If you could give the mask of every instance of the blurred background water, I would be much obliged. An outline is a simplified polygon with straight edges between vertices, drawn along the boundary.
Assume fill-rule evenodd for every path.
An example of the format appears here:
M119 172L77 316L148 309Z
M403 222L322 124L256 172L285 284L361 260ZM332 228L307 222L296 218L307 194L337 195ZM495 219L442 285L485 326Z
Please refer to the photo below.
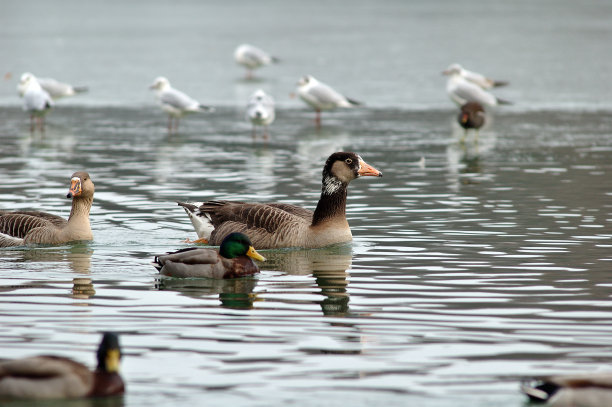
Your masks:
M318 405L523 406L525 401L518 391L519 378L535 374L605 370L611 362L611 190L612 60L609 55L611 3L596 1L445 1L231 2L149 2L5 1L0 14L0 139L0 209L39 209L66 216L70 206L65 194L72 171L88 169L97 187L91 217L95 240L88 244L0 250L0 358L47 353L70 355L91 365L100 330L120 331L125 353L122 369L129 391L118 403L132 406L217 404L262 405ZM323 249L268 251L259 277L226 281L160 279L150 263L154 254L185 247L181 241L196 235L177 201L214 198L288 202L313 208L319 195L321 166L330 152L350 149L384 172L383 179L361 179L351 183L347 211L355 242ZM455 106L448 100L441 71L453 61L512 83L494 93L515 103L492 111L478 142L461 144ZM23 71L89 86L90 92L60 101L48 116L45 133L32 132L14 87ZM367 106L323 115L323 129L314 128L313 113L290 96L299 77L310 73ZM202 102L216 106L216 112L185 117L178 133L171 135L148 87L159 74ZM247 97L261 87L277 99L278 110L269 141L253 140L243 114ZM250 82L232 59L233 49L243 41L260 46L281 58L282 64L262 68Z

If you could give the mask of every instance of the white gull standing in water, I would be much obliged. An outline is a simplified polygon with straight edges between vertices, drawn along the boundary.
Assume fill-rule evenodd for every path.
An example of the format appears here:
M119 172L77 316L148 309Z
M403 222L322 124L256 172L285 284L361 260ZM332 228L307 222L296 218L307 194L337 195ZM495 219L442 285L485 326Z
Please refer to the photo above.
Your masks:
M264 126L264 138L268 138L268 126L275 120L275 104L273 98L265 93L263 90L259 89L251 95L247 105L246 118L253 124L252 134L254 138L256 135L256 126Z
M248 44L242 44L235 49L234 56L235 59L238 64L244 66L247 70L246 78L250 80L253 76L253 70L269 64L279 62L279 59L256 47Z
M320 113L324 110L332 110L340 107L345 108L349 108L362 104L344 96L326 84L319 81L309 74L299 79L297 92L298 96L307 104L315 110L316 114L315 120L318 127L321 123Z

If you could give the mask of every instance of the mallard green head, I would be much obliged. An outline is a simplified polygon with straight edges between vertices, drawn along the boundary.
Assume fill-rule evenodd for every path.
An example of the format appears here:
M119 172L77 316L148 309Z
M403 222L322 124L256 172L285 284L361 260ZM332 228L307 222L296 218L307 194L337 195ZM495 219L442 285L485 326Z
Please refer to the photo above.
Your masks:
M97 370L110 373L118 372L121 353L119 342L118 335L114 333L106 332L103 336L97 352L97 357L98 363Z
M225 237L221 244L219 253L223 258L232 259L244 255L246 255L254 259L261 261L267 260L255 250L248 236L242 233L231 233Z

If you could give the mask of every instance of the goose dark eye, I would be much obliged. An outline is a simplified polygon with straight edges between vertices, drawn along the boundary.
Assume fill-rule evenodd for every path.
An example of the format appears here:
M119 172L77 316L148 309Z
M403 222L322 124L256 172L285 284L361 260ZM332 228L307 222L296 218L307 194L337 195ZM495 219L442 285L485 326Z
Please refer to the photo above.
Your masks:
M351 158L347 158L346 160L345 158L345 163L349 165L351 165L353 161Z

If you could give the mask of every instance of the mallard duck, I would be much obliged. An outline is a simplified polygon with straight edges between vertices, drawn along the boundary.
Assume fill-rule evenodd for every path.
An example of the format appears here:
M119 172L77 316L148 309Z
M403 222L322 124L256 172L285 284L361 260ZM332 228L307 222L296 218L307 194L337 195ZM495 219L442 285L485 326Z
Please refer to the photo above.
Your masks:
M168 131L178 130L179 121L181 117L188 113L209 111L213 110L211 107L200 104L197 100L193 99L184 93L172 87L168 79L164 77L157 77L149 88L155 91L157 99L160 105L162 110L168 113ZM173 128L173 117L175 120Z
M122 379L118 372L121 353L118 337L115 333L105 333L97 351L97 367L95 371L91 371L84 365L68 358L56 356L39 356L0 362L0 398L50 399L96 397L102 397L123 394L125 387Z
M294 247L316 248L352 240L352 234L345 215L348 184L353 180L362 176L382 176L381 172L368 164L357 154L350 152L336 152L327 159L323 171L321 196L314 212L294 205L275 203L252 203L225 201L209 201L201 204L179 203L187 213L199 237L196 242L217 245L226 234L233 231L239 231L248 235L256 247L263 249Z
M89 218L89 214L93 201L95 187L88 173L80 171L73 174L71 178L71 185L66 198L72 198L72 208L68 220L49 213L34 211L6 211L0 210L0 247L18 246L32 244L59 244L72 241L93 239Z
M332 110L339 107L346 108L350 108L361 104L360 102L347 98L326 84L319 81L311 75L306 75L299 80L297 92L298 96L307 104L315 110L316 114L315 120L318 127L321 122L321 111L326 110Z
M477 102L483 105L490 106L494 106L506 104L511 104L511 102L498 98L481 87L462 76L462 72L459 66L450 65L447 69L443 71L443 74L449 77L447 81L446 89L449 96L457 105L461 106L468 102Z
M460 75L465 79L479 86L483 89L490 89L494 87L499 87L508 85L508 81L500 81L491 79L480 73L468 70L464 68L459 64L453 62L445 71L459 71Z
M246 115L247 119L252 123L252 134L254 138L256 135L256 125L264 126L264 138L268 138L268 126L275 120L275 110L274 101L272 97L266 94L263 90L260 89L252 94L248 102Z
M254 46L247 44L242 44L237 47L234 53L234 57L236 62L247 69L246 78L250 80L253 76L253 70L266 65L279 62L279 59L270 55L263 50Z
M466 137L469 129L475 129L476 140L478 137L478 132L480 128L484 125L485 119L485 112L483 107L477 102L468 102L461 106L461 111L459 114L457 119L461 127L465 129L464 135L462 139L463 141Z
M601 373L551 376L523 382L520 389L527 395L532 402L546 403L548 405L558 407L600 407L612 405L612 373L608 372Z
M161 274L174 277L187 278L205 278L226 279L246 276L258 273L259 269L251 258L261 261L267 260L255 250L248 236L242 233L231 233L222 240L219 251L205 248L188 248L155 257L154 264Z

